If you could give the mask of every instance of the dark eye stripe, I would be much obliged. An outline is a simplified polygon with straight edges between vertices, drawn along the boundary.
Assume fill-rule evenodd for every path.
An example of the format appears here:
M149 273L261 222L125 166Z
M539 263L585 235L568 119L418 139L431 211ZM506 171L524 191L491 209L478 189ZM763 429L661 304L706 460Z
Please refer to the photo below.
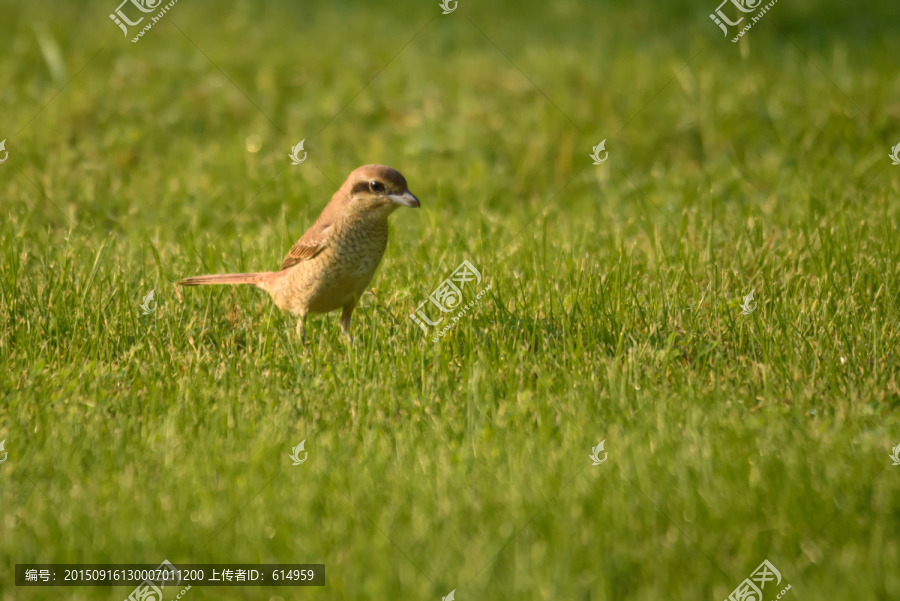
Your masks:
M364 181L362 182L357 182L351 190L351 196L358 193L365 192L369 191L369 183Z

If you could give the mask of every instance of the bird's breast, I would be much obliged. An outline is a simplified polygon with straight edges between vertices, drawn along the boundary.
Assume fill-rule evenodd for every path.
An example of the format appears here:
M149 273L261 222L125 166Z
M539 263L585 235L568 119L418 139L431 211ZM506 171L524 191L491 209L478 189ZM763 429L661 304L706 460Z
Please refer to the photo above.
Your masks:
M371 280L386 249L388 238L387 228L375 227L364 228L354 227L338 227L331 231L326 249L312 260L299 264L291 278L292 292L302 298L309 311L315 313L327 312L343 307L362 295Z
M375 254L371 252L367 252L360 261L356 269L351 275L360 276L373 273L379 262L380 256L376 258Z

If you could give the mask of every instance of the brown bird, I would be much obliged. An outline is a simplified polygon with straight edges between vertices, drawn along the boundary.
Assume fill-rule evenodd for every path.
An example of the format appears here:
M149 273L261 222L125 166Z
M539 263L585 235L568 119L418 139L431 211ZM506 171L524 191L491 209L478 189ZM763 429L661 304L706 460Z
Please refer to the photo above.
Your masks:
M194 276L178 281L175 285L188 286L212 284L252 284L268 292L279 308L299 316L296 333L306 342L305 322L308 313L326 313L342 308L340 324L342 331L349 336L351 316L358 300L368 286L385 251L388 241L388 217L400 206L419 208L420 202L408 189L406 180L398 171L382 165L365 165L353 171L313 224L288 252L279 271L269 272Z

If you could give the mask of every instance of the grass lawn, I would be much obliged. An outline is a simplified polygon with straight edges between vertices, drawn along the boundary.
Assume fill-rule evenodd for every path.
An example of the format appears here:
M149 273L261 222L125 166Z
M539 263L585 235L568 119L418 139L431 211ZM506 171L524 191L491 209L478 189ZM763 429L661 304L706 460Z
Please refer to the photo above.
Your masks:
M135 587L28 588L14 585L14 566L26 563L324 563L325 587L192 587L185 599L441 599L454 589L456 600L723 600L767 558L783 578L765 588L764 599L836 599L900 599L900 469L888 457L900 438L900 170L887 156L900 141L898 3L878 1L859 6L782 0L734 44L709 17L718 2L460 2L445 16L435 0L420 3L180 1L134 44L108 16L119 1L60 2L0 0L0 135L9 154L0 170L0 433L8 457L0 466L0 600L123 600ZM305 347L294 335L296 319L278 310L263 291L248 287L174 288L172 281L198 274L274 270L351 170L371 162L400 169L423 206L391 217L391 244L353 320L355 342L340 337L338 313L310 317ZM466 259L483 277L462 290L466 304L491 287L437 343L409 315ZM296 167L286 155L303 139L308 158ZM608 159L596 166L588 155L603 139ZM288 455L303 440L308 459L296 466ZM603 440L600 465L588 457ZM740 307L752 289L752 313Z

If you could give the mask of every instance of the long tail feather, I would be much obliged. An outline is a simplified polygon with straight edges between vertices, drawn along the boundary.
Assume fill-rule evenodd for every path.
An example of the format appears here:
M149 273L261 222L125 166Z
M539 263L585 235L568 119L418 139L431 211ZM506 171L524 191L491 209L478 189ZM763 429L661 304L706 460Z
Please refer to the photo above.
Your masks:
M260 272L258 273L230 274L218 274L197 276L186 278L176 282L176 285L185 286L211 285L222 284L257 284L266 280L277 272Z

